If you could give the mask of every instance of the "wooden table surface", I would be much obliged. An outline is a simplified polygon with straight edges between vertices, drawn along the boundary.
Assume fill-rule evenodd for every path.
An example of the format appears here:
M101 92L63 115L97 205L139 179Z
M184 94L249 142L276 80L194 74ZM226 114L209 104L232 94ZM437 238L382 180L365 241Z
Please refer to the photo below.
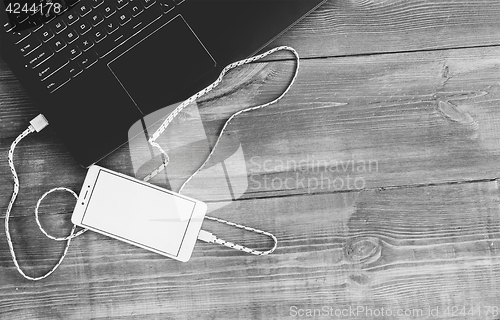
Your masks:
M270 45L291 45L302 57L298 79L288 94L277 105L238 116L229 126L215 158L227 161L238 145L243 156L232 164L234 178L244 182L245 190L234 202L225 195L214 172L194 178L188 193L209 202L210 215L270 231L278 237L279 247L269 256L257 257L220 246L198 242L189 263L178 262L89 231L73 241L63 265L50 277L38 282L27 281L16 272L3 230L0 239L0 319L277 319L314 318L375 319L500 319L500 221L498 175L500 164L500 2L495 0L462 1L418 0L331 0ZM22 141L16 152L16 162L22 185L11 223L14 244L23 268L33 276L48 271L62 252L64 244L46 239L36 227L33 212L37 199L50 188L64 185L78 192L86 172L73 160L51 127ZM173 126L171 135L201 119L205 125L208 142L212 144L226 119L237 110L272 99L284 89L290 79L295 62L286 53L232 72L219 89L192 105ZM37 103L30 99L4 62L0 60L0 201L2 219L14 185L6 162L9 145L37 113ZM64 193L51 195L42 207L42 223L55 234L62 235L69 232L73 198ZM182 177L206 156L206 148L199 146L182 153L182 136L171 139L172 165L170 184L175 189ZM267 238L206 221L202 227L232 241L262 249L272 245ZM99 164L133 176L137 171L134 158L147 150L130 143ZM159 177L157 184L165 184L165 177Z

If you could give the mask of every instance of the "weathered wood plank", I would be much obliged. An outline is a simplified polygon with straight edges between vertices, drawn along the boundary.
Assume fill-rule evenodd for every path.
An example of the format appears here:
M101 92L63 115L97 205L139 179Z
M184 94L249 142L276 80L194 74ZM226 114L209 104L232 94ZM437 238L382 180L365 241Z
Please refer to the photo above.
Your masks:
M27 318L76 319L83 317L133 319L138 317L187 319L200 318L233 319L293 318L293 308L354 308L424 310L439 308L441 313L448 306L460 305L482 307L483 319L496 319L493 315L485 316L486 306L499 306L500 292L496 289L500 284L500 222L497 181L384 190L285 197L236 201L214 212L216 216L271 231L278 237L280 244L275 254L265 257L255 257L219 246L199 243L190 262L183 264L93 233L86 234L75 240L63 265L48 281L33 284L22 282L9 259L4 238L0 239L1 268L0 286L4 294L0 304L0 313L14 320ZM16 245L25 266L37 266L36 271L41 272L55 262L62 244L44 243L32 220L25 218L15 218ZM259 247L266 247L267 239L207 222L203 227L225 238ZM59 226L69 219L44 215L45 223ZM372 318L364 315L355 318Z
M494 0L468 1L411 0L407 1L395 0L330 0L271 44L270 47L278 45L292 45L305 57L343 56L347 55L427 50L495 45L500 45L500 3Z

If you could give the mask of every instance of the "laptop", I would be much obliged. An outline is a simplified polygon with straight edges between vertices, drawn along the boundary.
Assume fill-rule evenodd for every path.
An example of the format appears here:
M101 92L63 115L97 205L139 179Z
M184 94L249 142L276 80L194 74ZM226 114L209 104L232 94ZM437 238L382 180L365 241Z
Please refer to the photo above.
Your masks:
M1 15L0 50L3 58L64 142L76 160L85 168L95 163L128 141L127 131L137 121L156 110L187 98L215 80L223 68L230 63L254 55L296 22L327 0L52 0L32 1L36 6L21 4L31 2L5 0Z

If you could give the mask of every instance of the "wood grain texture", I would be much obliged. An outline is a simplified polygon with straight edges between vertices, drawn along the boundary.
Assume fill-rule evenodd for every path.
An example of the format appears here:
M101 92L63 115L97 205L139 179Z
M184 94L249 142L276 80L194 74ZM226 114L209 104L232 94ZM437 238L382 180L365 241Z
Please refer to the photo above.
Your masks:
M279 238L279 249L268 257L255 257L220 246L198 243L189 263L179 263L91 232L74 240L64 263L49 279L35 283L24 281L13 266L4 234L0 231L0 319L286 319L309 318L380 319L500 319L500 226L498 176L499 168L500 34L498 1L421 1L331 0L273 43L295 46L303 58L299 76L290 93L276 106L242 115L231 123L208 167L187 186L185 192L208 202L211 215L273 232ZM293 63L288 55L276 55L275 62L251 64L230 73L219 88L185 110L160 139L173 160L166 172L152 182L175 189L205 158L227 118L238 110L270 100L283 90L290 79ZM85 174L50 127L25 139L16 150L16 162L23 188L14 208L11 229L21 264L29 274L42 274L56 262L65 244L47 240L38 230L32 214L36 199L52 187L66 186L78 191ZM5 155L11 142L37 113L36 103L31 100L4 62L0 59L0 155ZM158 160L138 137L99 164L132 175L144 175ZM42 206L42 223L52 234L63 235L69 232L73 199L66 193L54 193ZM263 250L271 245L269 239L208 221L202 227L230 240ZM0 218L4 217L13 184L6 161L0 161ZM232 193L220 164L223 160L229 173ZM341 317L329 313L358 310ZM409 314L388 316L387 310Z
M222 247L199 243L192 259L188 264L175 262L93 233L75 240L66 261L49 280L41 284L23 283L8 261L7 252L2 248L3 271L0 280L4 294L0 308L1 313L12 319L27 317L38 319L78 319L82 317L133 319L141 317L156 319L174 318L179 319L257 319L290 318L293 306L304 309L328 306L339 308L362 306L377 309L424 310L464 304L497 305L500 298L498 290L500 271L500 218L498 214L498 186L495 181L428 187L406 188L382 191L371 191L247 200L235 202L217 211L217 216L255 226L274 230L281 242L277 252L271 256L257 258ZM24 254L34 253L22 263L36 265L39 272L53 263L62 248L53 245L36 248L42 236L32 233L21 242L16 243ZM233 239L264 247L267 241L237 230L206 223L204 228ZM25 217L15 223L29 223Z
M500 14L500 2L493 0L468 1L412 0L330 0L270 45L292 45L305 57L342 56L347 55L414 51L496 45L500 45L500 22L498 18Z

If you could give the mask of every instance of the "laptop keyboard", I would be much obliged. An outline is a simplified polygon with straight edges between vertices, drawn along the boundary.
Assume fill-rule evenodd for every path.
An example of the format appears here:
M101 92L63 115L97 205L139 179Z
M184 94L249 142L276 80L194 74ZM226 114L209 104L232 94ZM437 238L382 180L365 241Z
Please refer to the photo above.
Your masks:
M51 94L86 70L90 68L136 34L180 5L186 0L65 0L67 6L63 12L57 16L47 17L37 27L17 32L10 31L15 27L10 23L6 23L4 26L12 37L28 67L34 70L45 87ZM22 21L23 17L19 17L18 21Z

